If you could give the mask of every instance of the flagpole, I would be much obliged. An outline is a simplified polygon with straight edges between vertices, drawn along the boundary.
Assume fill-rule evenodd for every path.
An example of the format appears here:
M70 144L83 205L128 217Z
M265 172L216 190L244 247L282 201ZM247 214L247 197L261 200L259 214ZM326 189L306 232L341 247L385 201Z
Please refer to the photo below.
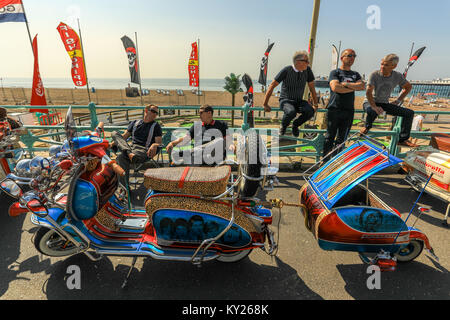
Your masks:
M267 88L267 83L268 69L269 55L267 55L266 70L266 77L265 81L266 79L264 86L264 92L266 92ZM270 37L268 40L268 46L270 46Z
M138 73L139 81L140 93L141 103L143 107L144 105L142 94L142 87L141 83L142 83L141 79L140 64L139 54L138 45L137 36L137 32L135 32L136 49L136 53L138 66Z
M88 95L89 103L91 102L90 92L89 85L87 70L86 65L86 58L84 53L84 49L82 37L80 24L79 19L76 20L78 21L79 35L81 44L81 48L83 57L83 62L86 78L86 82Z
M197 43L198 65L198 93L197 91L199 104L200 106L200 91L201 93L200 84L200 42L199 37Z
M30 44L32 49L33 55L34 57L34 52L33 48L32 39L29 27L28 20L26 15L25 8L23 2L23 0L22 1L22 6L25 19L25 21L26 25L29 38Z

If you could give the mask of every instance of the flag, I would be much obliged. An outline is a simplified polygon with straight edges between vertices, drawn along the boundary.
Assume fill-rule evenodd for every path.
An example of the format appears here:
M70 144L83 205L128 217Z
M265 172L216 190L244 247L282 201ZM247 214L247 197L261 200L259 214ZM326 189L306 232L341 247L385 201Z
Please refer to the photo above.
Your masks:
M47 105L44 88L40 74L39 70L38 57L37 37L36 35L32 42L34 57L34 63L33 82L32 87L31 100L30 105L36 105L40 106ZM30 112L37 112L48 113L48 109L30 109Z
M263 85L265 86L267 82L267 77L268 59L269 53L271 50L274 44L275 43L273 43L269 45L262 59L260 70L260 73L258 82Z
M124 35L121 39L122 41L127 54L129 66L131 81L133 83L140 84L139 70L136 48L133 42L129 37L125 36Z
M413 54L410 58L408 62L407 66L403 74L405 78L406 78L409 68L416 62L426 48L427 47L421 47L413 53Z
M199 66L198 53L198 49L197 42L193 42L195 43L192 43L192 49L191 54L189 60L188 68L189 78L189 86L198 87L199 85Z
M338 51L335 45L332 45L332 65L331 70L336 70L338 67Z
M84 64L84 60L80 38L75 31L65 24L61 22L58 26L57 29L60 34L62 40L66 50L68 53L72 61L72 65L71 72L73 81L75 85L81 87L87 85L86 74Z
M24 11L22 3L22 0L0 0L0 23L5 22L26 22L25 12Z

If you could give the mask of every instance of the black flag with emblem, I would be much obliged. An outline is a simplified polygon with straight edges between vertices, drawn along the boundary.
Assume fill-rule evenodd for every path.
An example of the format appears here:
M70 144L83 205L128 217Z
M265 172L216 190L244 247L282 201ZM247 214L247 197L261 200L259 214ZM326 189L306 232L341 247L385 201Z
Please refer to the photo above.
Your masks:
M133 83L140 84L140 79L138 70L138 62L136 48L133 42L129 37L125 36L124 35L121 39L122 41L127 54L128 60L131 79L132 84Z
M258 81L261 84L265 86L267 82L267 75L268 57L270 52L274 44L275 43L271 43L266 50L261 62L260 73Z

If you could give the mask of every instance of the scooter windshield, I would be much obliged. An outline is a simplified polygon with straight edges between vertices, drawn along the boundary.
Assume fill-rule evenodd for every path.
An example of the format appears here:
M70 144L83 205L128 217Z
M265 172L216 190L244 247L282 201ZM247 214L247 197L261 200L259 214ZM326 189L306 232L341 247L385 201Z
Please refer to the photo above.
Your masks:
M69 145L70 151L72 155L77 156L78 154L77 152L79 148L78 145L77 134L76 125L73 116L72 109L73 108L69 107L65 120L65 129L67 140Z

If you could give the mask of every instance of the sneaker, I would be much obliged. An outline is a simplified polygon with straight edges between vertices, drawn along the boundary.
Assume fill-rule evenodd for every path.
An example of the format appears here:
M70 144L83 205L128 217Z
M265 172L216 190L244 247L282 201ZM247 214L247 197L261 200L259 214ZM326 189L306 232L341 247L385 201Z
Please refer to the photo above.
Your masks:
M404 146L413 148L417 148L418 146L419 145L415 144L408 140L404 140L406 141L398 142L399 147L400 146Z
M286 127L280 126L279 133L280 137L282 135L284 135L286 134Z
M292 133L294 137L298 137L299 135L299 128L297 126L293 126L292 129Z
M369 129L365 127L360 130L360 134L365 135L369 132Z

